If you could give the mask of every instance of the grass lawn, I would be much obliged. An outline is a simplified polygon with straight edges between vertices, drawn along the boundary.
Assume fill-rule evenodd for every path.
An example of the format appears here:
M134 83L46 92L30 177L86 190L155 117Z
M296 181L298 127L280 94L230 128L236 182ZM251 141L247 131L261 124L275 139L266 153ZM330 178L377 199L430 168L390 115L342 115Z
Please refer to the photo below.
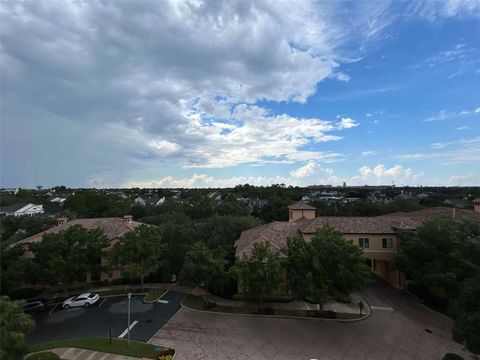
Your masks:
M151 302L158 300L166 291L165 289L157 288L150 288L144 298L144 301Z
M34 352L63 347L71 347L116 354L141 358L146 357L153 359L160 354L155 351L156 346L141 342L130 340L130 344L127 348L127 340L122 339L112 338L112 344L109 343L109 338L99 337L95 337L93 338L81 338L56 341L40 344L30 346L29 351Z
M306 312L305 310L289 309L269 309L266 311L263 309L244 307L239 307L216 305L206 306L204 299L201 297L189 294L183 299L182 304L187 307L192 309L217 312L225 313L244 314L254 314L271 315L290 316L303 317L326 318L331 318L332 313L322 312L324 313ZM360 314L344 313L333 313L337 319L356 319L360 318Z

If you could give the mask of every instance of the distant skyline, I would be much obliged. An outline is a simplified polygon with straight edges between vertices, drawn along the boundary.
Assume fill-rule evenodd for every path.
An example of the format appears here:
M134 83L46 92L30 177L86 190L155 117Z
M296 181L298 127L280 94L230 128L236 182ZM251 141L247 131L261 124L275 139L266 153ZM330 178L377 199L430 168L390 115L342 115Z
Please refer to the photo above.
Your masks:
M32 2L0 1L0 141L0 187L27 187L64 185L68 187L230 187L240 184L267 185L275 183L304 186L317 184L346 185L480 186L480 0L357 2L242 1L101 1L38 1Z

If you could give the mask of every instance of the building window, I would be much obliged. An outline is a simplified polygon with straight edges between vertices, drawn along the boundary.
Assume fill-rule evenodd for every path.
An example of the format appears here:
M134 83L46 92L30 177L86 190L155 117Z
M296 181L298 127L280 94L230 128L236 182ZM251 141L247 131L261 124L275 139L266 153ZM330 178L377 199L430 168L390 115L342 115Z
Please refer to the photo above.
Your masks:
M359 238L359 245L360 247L366 249L364 248L369 248L369 238Z
M385 249L393 249L393 238L383 238L382 241L382 248Z

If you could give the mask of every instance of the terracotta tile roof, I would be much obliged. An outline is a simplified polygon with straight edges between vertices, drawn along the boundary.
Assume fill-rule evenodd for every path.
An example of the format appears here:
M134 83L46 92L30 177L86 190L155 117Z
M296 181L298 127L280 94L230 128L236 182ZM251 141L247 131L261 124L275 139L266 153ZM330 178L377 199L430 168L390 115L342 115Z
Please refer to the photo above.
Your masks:
M422 222L428 219L439 217L452 217L455 212L455 220L467 220L480 221L480 213L476 213L472 210L444 207L433 207L406 213L401 213L403 212L389 214L384 216L395 217L399 217L408 218L410 221L419 225Z
M133 230L138 226L144 224L139 222L133 221L129 223L125 222L123 218L77 218L69 221L63 224L58 225L39 233L31 236L20 241L14 244L24 244L41 241L44 234L57 233L65 230L74 225L80 225L87 229L94 229L101 228L109 241L119 237L128 232Z
M293 204L287 207L290 209L293 210L316 210L316 208L315 207L305 203L301 202L298 202Z
M444 216L445 217L452 217L454 212L452 208L442 207L435 207L407 213L401 212L386 215L371 217L318 217L311 220L303 219L293 222L276 222L259 226L242 232L240 238L236 243L236 256L238 256L254 243L260 241L267 241L276 247L281 248L286 245L287 238L301 233L310 234L315 233L316 229L328 224L344 234L395 234L397 229L416 229L426 220ZM476 213L472 210L460 209L455 209L455 220L462 220L468 219L480 222L480 214Z
M392 222L385 219L383 221L379 221L376 217L317 217L309 222L309 223L301 229L303 233L315 233L317 229L322 227L328 224L342 233L347 234L357 233L361 234L365 233L374 234L374 233L381 234L390 234L395 232L392 226Z
M237 256L246 250L254 243L262 241L265 241L269 243L274 247L280 249L285 246L289 237L301 234L297 223L277 221L271 223L262 225L256 227L242 232L240 237L235 244Z

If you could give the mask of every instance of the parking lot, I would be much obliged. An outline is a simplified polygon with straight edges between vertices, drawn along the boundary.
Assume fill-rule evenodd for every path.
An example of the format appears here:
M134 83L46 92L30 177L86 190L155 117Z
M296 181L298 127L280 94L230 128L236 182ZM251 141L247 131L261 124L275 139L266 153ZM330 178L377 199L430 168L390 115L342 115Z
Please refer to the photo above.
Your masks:
M27 338L27 342L31 344L80 337L103 336L109 336L110 328L113 337L118 337L126 332L128 322L127 317L128 301L126 295L102 298L89 308L72 308L68 310L62 309L60 305L45 312L34 316L36 323L35 329ZM163 302L143 303L143 295L132 296L131 303L131 325L130 338L135 340L146 341L156 333L178 310L184 294L169 290L162 298Z
M371 316L365 320L350 322L325 321L317 319L300 319L272 318L243 315L215 314L182 309L164 326L159 330L149 342L155 345L169 346L176 349L176 360L194 360L198 359L221 360L259 360L270 359L281 360L294 359L397 360L408 360L412 359L433 360L441 359L447 352L457 353L465 359L472 359L463 349L462 345L454 342L451 335L452 321L446 317L427 309L408 297L400 291L386 284L377 284L369 287L361 293L373 308Z

